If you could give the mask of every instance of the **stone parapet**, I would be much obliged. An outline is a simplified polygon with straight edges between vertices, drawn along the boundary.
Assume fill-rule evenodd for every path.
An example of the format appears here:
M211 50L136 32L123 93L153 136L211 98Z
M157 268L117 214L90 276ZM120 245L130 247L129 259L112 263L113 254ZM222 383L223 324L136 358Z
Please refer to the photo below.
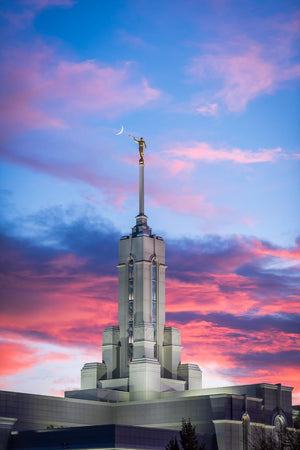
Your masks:
M98 387L98 380L101 379L105 379L107 375L107 368L105 364L103 363L96 362L92 362L90 363L86 363L81 370L81 389L94 389Z
M186 382L186 389L189 390L194 390L201 389L202 387L202 372L198 365L194 364L179 364L177 371L177 373L178 379L187 381Z

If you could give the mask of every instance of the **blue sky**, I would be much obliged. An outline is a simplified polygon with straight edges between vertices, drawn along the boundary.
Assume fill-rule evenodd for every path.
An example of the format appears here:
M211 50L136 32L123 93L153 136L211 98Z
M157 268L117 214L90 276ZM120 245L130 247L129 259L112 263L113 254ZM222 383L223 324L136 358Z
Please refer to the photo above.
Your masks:
M294 321L299 319L297 278L299 267L299 115L299 37L300 9L297 1L165 1L3 0L0 9L1 46L0 99L2 236L7 253L4 259L5 293L2 299L4 305L14 305L3 318L1 342L13 351L21 341L25 347L23 354L33 355L19 367L16 359L7 361L2 386L9 387L8 373L13 373L15 385L20 389L35 388L26 370L38 377L42 352L52 355L48 361L59 361L59 371L68 371L61 366L67 348L75 354L78 345L83 351L76 365L85 361L88 352L95 356L104 322L81 311L80 301L92 301L95 313L109 301L116 307L115 261L118 236L129 233L138 212L138 148L128 133L144 138L147 144L145 155L145 209L154 232L166 238L168 255L180 264L184 273L193 265L194 275L180 276L173 261L168 261L170 276L168 288L170 322L183 326L186 354L201 365L209 349L217 347L218 334L228 325L228 317L215 315L217 306L230 313L232 327L254 324L244 356L254 346L255 320L281 330L284 352L297 351ZM236 363L230 354L216 365L211 361L204 360L209 374L217 380L238 381L234 376ZM213 325L215 330L203 354L196 351L197 338L191 342L187 337L195 322L201 336ZM49 303L55 305L58 300L64 319L45 336ZM96 261L87 238L99 239L95 244L99 250L110 237L111 259L105 251ZM65 384L55 379L55 371L52 365L48 392L61 392ZM75 323L81 314L96 332L93 338ZM69 306L68 288L72 293L78 314L65 319ZM25 302L32 316L11 319ZM296 367L292 359L289 375L281 375L294 384ZM107 298L95 288L104 289L105 280L113 286ZM266 342L268 331L256 351L261 355L269 348ZM57 278L65 277L60 293L55 292ZM64 381L75 388L77 380L66 376ZM271 361L264 373L269 380L273 369ZM233 309L243 300L245 307L239 314ZM236 344L228 329L228 349ZM76 330L67 344L62 337ZM213 254L213 264L206 270L205 261L209 262ZM188 313L183 324L179 317L182 312ZM125 133L116 136L122 125ZM211 283L206 287L208 272ZM187 297L189 308L182 301ZM57 348L49 350L54 341ZM223 373L222 364L229 369Z
M262 162L237 164L235 157L224 160L199 158L192 169L188 166L178 172L179 185L166 170L159 173L158 187L176 195L177 187L199 195L195 200L212 206L208 221L200 217L193 218L192 208L188 211L189 235L198 236L210 230L221 234L242 233L271 239L282 245L292 244L297 234L300 213L295 207L299 185L298 128L299 104L297 96L299 72L297 48L299 15L296 2L192 2L160 2L29 1L5 2L2 8L2 33L6 43L2 48L2 59L9 67L4 75L3 89L13 89L19 85L14 105L4 91L4 99L12 110L5 122L4 152L17 154L18 164L8 164L3 171L4 187L10 190L17 208L32 211L42 207L44 199L49 204L85 203L87 195L101 200L101 188L95 191L89 183L76 183L76 176L61 190L60 183L66 181L47 165L73 166L92 158L91 165L101 166L101 171L110 177L110 183L134 183L134 170L122 161L122 156L133 159L136 149L127 134L145 135L149 153L157 159L161 153L168 160L174 146L191 149L204 142L217 153L224 149L230 154L236 149L254 154L281 149ZM149 198L147 211L158 228L172 235L185 235L184 226L163 229L167 209L173 221L182 221L183 215L177 205L160 205ZM27 61L32 69L22 87L17 80L9 80L10 70L14 70L14 60L22 75ZM122 228L127 225L136 211L125 202L133 197L124 188ZM119 220L106 202L101 209L116 224ZM146 181L157 177L157 169L150 161ZM110 98L106 99L96 78L99 74L109 94ZM24 102L16 119L12 117L20 99ZM117 137L113 134L125 126L125 135ZM43 161L44 169L34 167L36 160ZM110 154L104 165L102 153ZM55 95L55 88L66 91ZM71 70L78 72L72 80ZM109 70L113 78L109 84Z

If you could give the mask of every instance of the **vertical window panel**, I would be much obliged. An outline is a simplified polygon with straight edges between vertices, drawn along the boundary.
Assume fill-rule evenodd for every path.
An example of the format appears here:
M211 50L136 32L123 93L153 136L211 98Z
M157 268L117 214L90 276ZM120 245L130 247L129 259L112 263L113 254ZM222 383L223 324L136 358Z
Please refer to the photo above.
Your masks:
M130 260L128 267L128 362L132 361L133 351L133 337L134 315L134 264L133 260Z
M157 312L157 265L155 260L153 260L152 263L152 323L154 331L154 339L156 339L156 332Z

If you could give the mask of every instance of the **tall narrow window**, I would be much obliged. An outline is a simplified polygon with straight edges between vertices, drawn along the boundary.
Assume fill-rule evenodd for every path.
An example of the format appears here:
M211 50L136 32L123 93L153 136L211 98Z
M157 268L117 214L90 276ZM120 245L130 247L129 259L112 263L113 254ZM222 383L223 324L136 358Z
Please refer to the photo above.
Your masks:
M128 266L128 288L129 286L128 293L128 360L130 361L132 360L133 340L133 333L134 311L134 263L132 259L131 259Z
M155 260L153 260L152 263L152 323L154 331L154 338L156 341L156 330L157 310L157 264Z

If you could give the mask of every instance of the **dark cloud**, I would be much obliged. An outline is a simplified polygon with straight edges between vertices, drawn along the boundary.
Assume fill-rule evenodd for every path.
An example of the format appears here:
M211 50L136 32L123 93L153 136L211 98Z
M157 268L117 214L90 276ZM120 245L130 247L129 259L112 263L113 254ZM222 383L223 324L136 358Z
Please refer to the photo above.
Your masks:
M116 265L118 260L117 249L121 233L109 222L98 216L93 215L90 210L83 211L72 209L66 210L58 207L46 209L22 220L24 227L31 230L31 236L22 236L12 223L4 222L0 228L1 262L1 269L6 281L14 275L14 284L9 284L10 294L4 298L10 302L10 308L20 302L18 284L21 286L23 299L30 296L41 280L48 279L48 284L43 286L44 292L51 288L51 281L57 290L61 289L77 275L113 276L117 275ZM227 239L216 236L207 236L199 240L174 240L167 243L167 262L168 266L167 277L172 285L172 278L200 286L204 284L216 285L218 292L228 296L246 292L261 303L265 299L269 302L284 302L285 298L296 298L300 292L300 274L297 266L270 265L270 260L275 257L261 251L262 247L275 252L278 248L269 243L260 241L256 239L234 236ZM184 313L168 313L168 319L187 324L190 320L204 320L237 329L260 329L273 327L288 332L296 329L295 318L288 315L288 302L286 311L280 316L267 315L247 317L221 313L217 314L203 315L197 311ZM72 261L59 264L60 260L72 255L78 263ZM198 300L199 307L208 300L202 294ZM237 275L233 280L223 279L222 274ZM85 286L85 293L94 293L94 286ZM30 280L27 292L20 281Z
M25 265L40 274L46 273L49 269L48 263L67 253L71 253L86 260L86 264L79 269L74 266L73 270L87 271L92 273L107 274L112 272L118 261L117 251L120 234L111 224L100 217L76 217L71 221L65 221L63 217L72 212L64 211L60 208L51 208L22 220L34 233L28 237L17 236L18 230L8 222L3 224L0 228L0 243L2 250L2 268L6 273L20 269Z
M228 294L234 294L239 291L250 292L259 302L264 298L272 299L285 298L300 295L300 265L292 262L293 250L298 249L284 249L275 246L270 243L252 238L234 236L226 239L218 236L207 236L200 240L171 241L167 248L167 258L168 270L167 275L171 280L176 279L189 284L197 283L201 284L209 282L217 284L219 291ZM234 274L239 276L235 283L229 283L217 275ZM296 240L296 247L300 243Z
M166 321L169 322L175 322L182 325L186 324L192 321L198 321L202 320L201 318L201 314L196 313L198 312L185 311L181 311L179 312L166 312Z
M19 329L16 333L8 327L4 327L0 328L0 334L3 336L7 336L20 339L21 338L35 342L45 342L58 345L63 342L64 346L76 346L89 347L93 348L100 343L102 334L104 327L99 327L99 325L90 322L88 326L67 327L61 332L53 334L53 329L49 332L31 329L24 329L26 330Z
M262 331L273 330L282 331L288 333L293 333L300 334L300 315L298 314L262 315L248 316L241 316L223 313L214 313L204 314L193 312L167 312L167 320L173 322L180 324L185 324L191 321L205 321L211 323L215 326L246 331Z
M254 367L258 368L270 366L275 366L275 367L283 365L289 367L300 367L300 351L294 350L289 350L287 351L281 351L273 353L271 352L260 352L240 354L235 354L235 360L240 364Z
M23 219L24 233L14 224L3 222L0 231L1 258L3 287L2 300L2 312L4 316L1 332L4 337L12 333L20 339L90 348L100 345L102 328L116 322L117 312L117 256L118 243L121 233L103 218L93 215L90 210L64 210L60 208L52 208ZM300 321L294 305L299 292L299 270L290 257L291 249L281 249L253 238L208 236L200 240L179 240L167 242L168 287L166 305L172 310L167 313L167 321L177 324L184 335L192 321L194 328L203 324L203 349L216 349L221 335L225 333L222 354L228 355L230 361L239 366L235 374L246 377L248 368L274 366L277 357L281 364L294 363L296 353L290 349L295 335L300 329ZM275 353L258 351L277 337L276 333L284 335L286 351ZM194 346L198 348L198 341L185 345L186 351ZM184 286L183 297L177 289L181 282ZM238 305L242 304L246 306L240 311ZM227 375L232 373L232 366ZM277 265L273 263L277 257ZM235 353L231 350L235 345Z
M168 242L166 253L170 270L170 277L174 274L179 274L183 271L192 270L196 267L198 272L223 272L224 268L224 263L240 258L249 253L249 248L251 240L246 238L242 242L239 237L231 237L226 239L215 235L209 235L201 239L194 240L190 239L176 240L172 240Z
M59 254L59 252L52 248L48 248L41 246L35 245L30 239L14 237L7 235L5 230L0 230L0 241L1 255L0 266L2 274L6 275L27 269L29 270L34 268L37 274L41 275L47 270L46 265L50 260Z
M82 337L82 342L89 343L88 335L79 330L72 330L71 323L75 327L80 317L89 322L91 335L93 326L99 328L99 320L106 321L97 317L96 312L108 307L110 302L112 311L117 308L117 251L119 235L108 222L96 217L76 217L68 222L64 220L61 209L45 210L42 214L25 219L33 231L30 236L17 236L15 228L4 222L0 228L0 242L1 250L0 265L2 274L0 304L2 315L2 327L8 325L10 329L23 333L29 332L28 338L39 340L58 341L64 339L76 342ZM45 326L43 316L48 318L58 316L61 323L60 330L55 332L55 321L51 330ZM67 330L71 330L65 339ZM38 228L42 224L44 228Z

